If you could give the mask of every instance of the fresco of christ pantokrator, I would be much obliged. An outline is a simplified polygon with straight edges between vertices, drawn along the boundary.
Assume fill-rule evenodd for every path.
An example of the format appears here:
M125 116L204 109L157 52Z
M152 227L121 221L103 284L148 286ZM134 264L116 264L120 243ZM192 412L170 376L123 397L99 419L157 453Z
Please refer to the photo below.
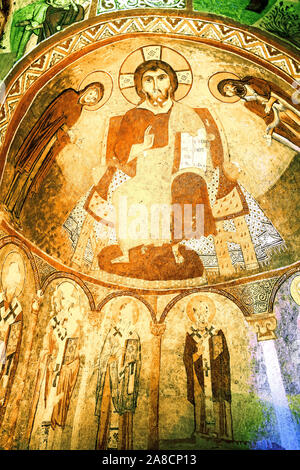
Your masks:
M192 73L185 59L174 51L172 64L162 60L165 50L164 46L155 46L153 50L160 49L160 58L140 61L139 50L133 52L130 62L135 64L130 74L122 72L130 67L125 60L120 73L120 88L125 98L136 105L124 114L110 119L106 149L107 167L99 182L88 195L83 209L96 218L95 229L101 239L104 229L108 235L103 249L93 255L98 256L100 269L140 277L155 275L159 278L174 276L179 279L190 276L197 277L205 276L205 269L214 265L221 275L229 276L233 274L233 251L239 246L239 258L246 270L257 270L261 259L268 256L263 249L261 234L268 240L267 252L284 243L280 235L253 198L239 183L239 168L231 162L225 152L218 127L209 109L189 106L181 102L192 84ZM154 271L152 260L161 255L167 260L163 268L159 267ZM185 72L179 72L174 55L178 61L185 62ZM154 228L153 219L158 223ZM74 217L71 212L69 221ZM187 81L183 84L182 77Z
M300 277L299 244L300 70L295 48L300 2L285 0L230 0L218 2L173 0L0 0L0 211L0 450L92 450L103 465L136 461L139 451L147 451L147 463L170 463L201 464L202 450L300 450Z

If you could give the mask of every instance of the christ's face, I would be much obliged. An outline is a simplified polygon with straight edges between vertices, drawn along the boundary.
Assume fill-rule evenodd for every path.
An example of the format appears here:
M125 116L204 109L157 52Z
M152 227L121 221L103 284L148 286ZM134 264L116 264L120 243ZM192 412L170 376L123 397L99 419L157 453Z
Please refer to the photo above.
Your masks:
M159 68L155 70L149 70L144 73L142 79L142 89L151 105L156 107L158 106L162 106L165 102L169 98L171 89L171 84L169 75L162 69Z

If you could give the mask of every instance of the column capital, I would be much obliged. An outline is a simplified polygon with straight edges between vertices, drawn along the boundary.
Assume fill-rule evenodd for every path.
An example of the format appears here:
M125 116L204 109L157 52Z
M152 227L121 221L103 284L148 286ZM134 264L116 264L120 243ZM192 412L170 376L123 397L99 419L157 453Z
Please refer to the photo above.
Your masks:
M150 328L152 335L157 336L161 336L164 334L166 327L167 326L163 323L155 323L151 322L150 324Z
M272 340L277 339L275 332L277 325L277 320L274 314L269 312L261 314L255 314L248 317L245 317L255 332L257 336L257 340L260 341Z

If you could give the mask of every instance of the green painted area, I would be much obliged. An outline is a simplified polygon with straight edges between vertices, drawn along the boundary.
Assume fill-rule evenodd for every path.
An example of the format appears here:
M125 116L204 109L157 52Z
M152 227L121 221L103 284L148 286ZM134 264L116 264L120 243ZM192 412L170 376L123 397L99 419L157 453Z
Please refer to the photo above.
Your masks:
M4 79L4 77L8 74L10 70L13 66L15 59L15 55L12 53L0 53L0 80Z
M255 393L243 394L238 394L234 393L232 396L232 401L231 405L233 425L233 441L228 441L215 437L205 437L202 435L197 435L180 439L161 440L160 445L160 449L167 450L233 450L245 450L253 448L256 442L263 439L268 439L271 434L274 440L279 440L274 433L274 429L276 429L276 419L273 406L270 402L261 400Z
M217 14L218 15L226 16L233 19L238 21L243 24L252 25L266 14L270 10L277 0L270 0L266 8L260 13L256 13L252 11L246 10L247 4L248 6L250 0L194 0L193 5L194 10Z
M271 33L289 42L294 46L300 47L300 2L297 0L270 0L265 8L259 14L246 9L251 0L193 0L193 7L195 11L211 13L227 17L235 20L244 25L252 25Z
M180 442L172 441L160 441L160 450L222 450L249 450L249 444L241 442L227 442L223 439L211 438L205 438L201 436L198 436L193 439L187 439Z
M255 23L255 26L263 29L289 42L294 46L300 47L300 2L277 0L277 1L268 13Z
M293 396L288 396L288 400L290 408L294 418L296 424L299 425L300 425L300 395L295 395Z
M270 429L274 428L276 421L275 413L271 402L264 401L258 397L255 393L249 393L248 395L242 394L233 394L232 399L233 421L234 439L238 442L248 442L248 449L250 444L267 437L271 434Z

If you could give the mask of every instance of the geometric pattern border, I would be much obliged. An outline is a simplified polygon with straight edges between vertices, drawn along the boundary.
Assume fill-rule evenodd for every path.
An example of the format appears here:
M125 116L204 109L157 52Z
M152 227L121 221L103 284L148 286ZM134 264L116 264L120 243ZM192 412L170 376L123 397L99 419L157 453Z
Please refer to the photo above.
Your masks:
M234 297L238 298L242 304L247 310L251 315L263 314L268 312L269 304L271 295L273 291L275 285L279 278L278 276L254 282L250 282L246 284L227 288L226 290L231 293Z
M6 92L6 99L0 111L0 152L3 145L7 129L21 98L42 75L64 59L74 53L80 51L84 54L84 49L94 43L100 43L110 38L135 33L170 34L174 37L201 38L206 44L227 46L228 50L237 53L246 52L249 58L259 58L268 63L290 82L300 80L300 63L291 55L258 36L254 33L244 30L240 27L225 25L215 20L171 16L145 15L138 17L129 15L124 18L104 20L99 19L98 23L75 32L70 33L67 37L58 41L51 47L47 46L31 64L16 76L14 81ZM22 61L18 66L22 65Z

